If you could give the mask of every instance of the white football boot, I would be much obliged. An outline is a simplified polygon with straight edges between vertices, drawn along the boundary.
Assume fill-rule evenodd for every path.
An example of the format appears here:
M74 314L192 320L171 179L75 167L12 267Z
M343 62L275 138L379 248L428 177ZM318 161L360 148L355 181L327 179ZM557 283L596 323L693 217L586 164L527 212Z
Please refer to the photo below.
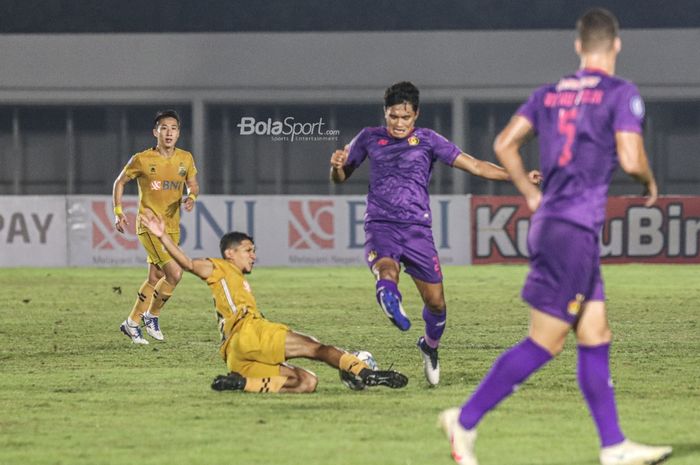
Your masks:
M600 461L601 465L654 465L662 462L671 455L673 449L669 446L650 446L636 443L630 440L626 440L621 443L616 445L602 448L600 452Z
M460 408L451 408L441 412L438 418L438 423L445 433L450 443L452 456L456 463L460 465L478 465L474 450L477 433L475 428L468 430L464 429L459 423Z
M423 361L424 372L426 379L431 386L436 386L439 384L440 376L440 368L437 348L432 348L426 343L425 339L422 335L418 340L417 345L420 351Z
M121 324L120 329L125 335L131 339L134 344L142 344L146 345L150 343L143 337L140 327L138 325L130 325L127 319Z
M159 318L147 312L142 315L142 320L149 336L159 341L164 341L164 336L160 329L159 324Z

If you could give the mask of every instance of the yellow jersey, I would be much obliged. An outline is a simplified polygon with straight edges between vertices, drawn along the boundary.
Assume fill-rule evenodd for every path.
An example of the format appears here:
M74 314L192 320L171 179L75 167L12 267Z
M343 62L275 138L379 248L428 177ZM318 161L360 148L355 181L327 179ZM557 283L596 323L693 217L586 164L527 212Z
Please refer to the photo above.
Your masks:
M136 154L130 159L124 169L125 175L131 179L137 179L139 195L139 215L147 208L164 218L167 233L180 232L180 205L186 186L186 181L195 176L197 172L191 152L175 148L173 155L167 158L160 154L154 147ZM148 232L137 218L137 234Z
M240 270L225 259L207 258L213 265L213 273L205 280L211 291L214 298L222 345L220 351L225 358L225 345L236 329L236 325L243 317L251 317L264 318L257 308L256 302L249 284Z

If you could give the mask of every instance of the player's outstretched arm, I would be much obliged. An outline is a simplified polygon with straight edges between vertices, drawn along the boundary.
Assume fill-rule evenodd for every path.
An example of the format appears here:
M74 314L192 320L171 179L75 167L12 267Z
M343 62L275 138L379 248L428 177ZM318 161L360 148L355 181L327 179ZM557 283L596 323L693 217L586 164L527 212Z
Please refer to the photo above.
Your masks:
M209 278L213 271L213 265L209 260L203 259L192 259L187 256L172 239L165 230L165 223L163 219L157 216L150 210L146 209L144 214L140 215L141 224L147 228L152 234L159 238L167 251L183 270L190 272L203 279Z
M530 210L534 212L538 208L541 201L541 193L535 185L524 168L519 150L532 136L533 132L531 123L525 118L516 114L511 119L507 126L503 129L495 139L493 148L499 161L501 162L516 187L522 194L525 198Z
M651 169L649 165L648 160L641 135L634 132L616 132L616 144L619 162L622 169L628 174L645 186L645 191L644 195L648 197L645 204L648 208L656 202L658 195L658 189Z
M122 210L122 199L124 187L131 179L125 174L125 169L121 172L114 182L112 195L115 218L115 227L120 233L124 233L126 227L128 223L127 219Z
M462 152L455 160L452 166L472 174L486 179L500 181L510 181L511 179L507 171L502 167L489 162L477 159L470 155ZM532 184L539 185L541 180L540 171L534 170L527 173L528 178Z
M511 180L506 170L502 167L486 161L477 159L470 155L462 152L455 160L452 166L469 173L489 180L506 181Z

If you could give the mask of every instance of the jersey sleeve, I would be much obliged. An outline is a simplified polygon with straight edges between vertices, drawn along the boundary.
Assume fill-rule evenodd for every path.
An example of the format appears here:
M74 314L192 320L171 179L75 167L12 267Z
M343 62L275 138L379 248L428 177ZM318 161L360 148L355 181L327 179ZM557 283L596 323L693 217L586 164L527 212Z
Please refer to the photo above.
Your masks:
M140 157L137 155L133 155L125 167L124 170L125 175L131 179L134 179L142 174L142 170L140 161Z
M369 136L369 132L367 128L365 128L353 138L349 145L349 155L344 166L356 168L364 161L368 154L367 147Z
M455 160L462 152L462 151L457 145L450 141L440 134L432 130L430 131L431 139L431 143L433 158L434 160L438 160L451 167Z
M533 130L537 135L538 131L538 110L541 106L542 102L542 95L544 90L541 88L533 92L530 96L527 101L522 104L518 109L515 114L523 117L527 119L533 127Z
M222 277L221 268L219 263L220 259L212 258L206 258L211 262L213 266L212 272L210 276L206 278L200 278L208 284L213 284L219 281Z
M190 152L189 157L189 164L187 172L187 178L185 179L190 179L194 177L198 172L198 171L195 164L193 155Z
M633 132L641 134L643 131L645 108L643 101L636 86L628 82L620 91L620 95L614 108L613 121L613 127L616 132Z

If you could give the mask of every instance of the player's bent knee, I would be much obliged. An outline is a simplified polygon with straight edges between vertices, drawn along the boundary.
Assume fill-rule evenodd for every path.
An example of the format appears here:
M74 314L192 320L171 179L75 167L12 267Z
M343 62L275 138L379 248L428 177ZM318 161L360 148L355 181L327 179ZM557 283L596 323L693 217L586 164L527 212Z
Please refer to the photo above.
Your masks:
M399 268L398 264L393 259L385 257L379 260L373 265L372 270L375 275L380 279L388 279L393 281L398 282Z
M565 342L565 338L560 339L556 339L545 337L538 337L539 335L530 333L529 337L538 345L546 350L554 357L558 356L562 352L564 348Z
M166 279L172 284L175 285L179 283L182 278L183 273L182 269L178 268L178 269L170 271Z
M430 312L436 314L440 315L444 313L446 306L444 298L440 297L431 298L427 299L424 303Z
M610 343L612 340L612 332L609 327L605 326L606 327L594 329L596 330L577 331L576 335L577 337L577 344L585 346L595 346Z
M315 392L318 384L318 378L314 375L308 372L304 371L304 374L301 381L300 387L302 392L306 393L310 393Z

